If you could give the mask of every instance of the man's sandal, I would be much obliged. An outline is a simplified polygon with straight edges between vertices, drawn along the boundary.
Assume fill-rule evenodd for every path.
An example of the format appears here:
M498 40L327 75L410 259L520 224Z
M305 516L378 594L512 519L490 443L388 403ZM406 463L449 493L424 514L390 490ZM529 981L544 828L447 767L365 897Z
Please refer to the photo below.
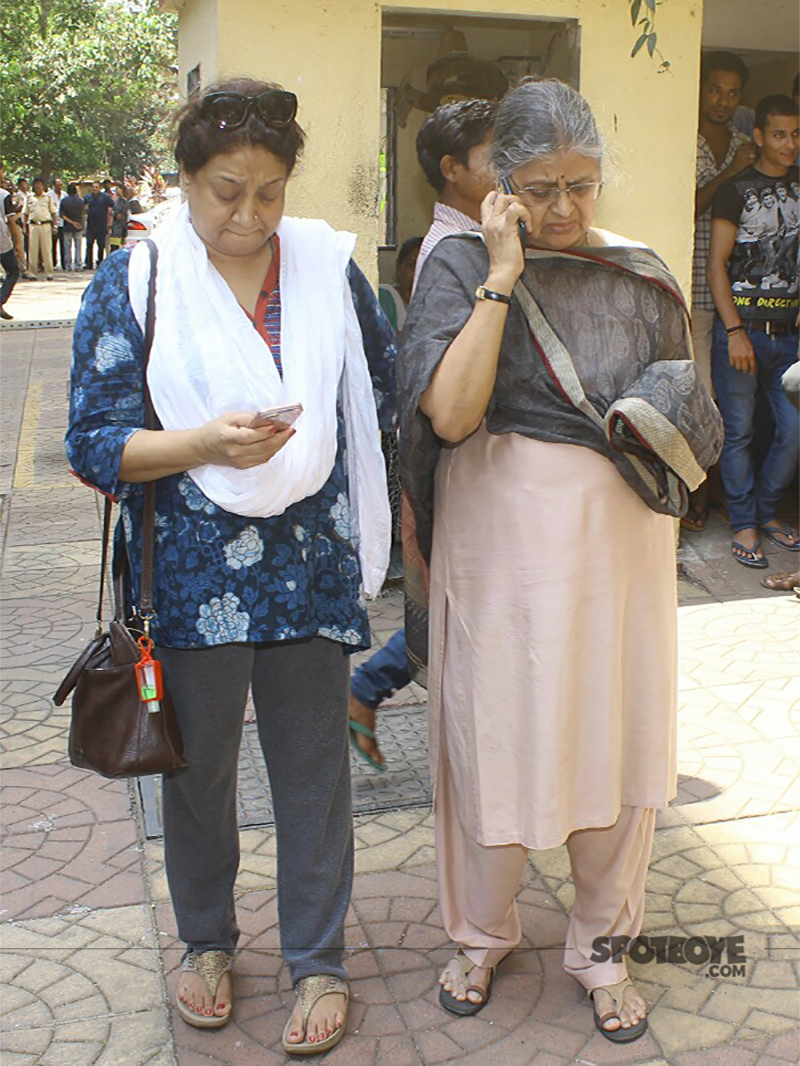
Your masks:
M793 530L789 524L773 523L767 526L761 526L761 532L768 537L771 542L785 550L796 552L800 551L800 537L793 537ZM789 538L791 542L787 543L780 538L781 536Z
M377 761L364 749L358 744L356 734L360 734L372 740L376 741L376 734L373 730L351 718L349 720L350 738L352 745L355 750L367 763L380 772L386 772L387 768L385 764Z
M466 996L471 992L481 996L481 1001L475 1002L469 999L460 1000L442 986L439 995L439 1001L442 1007L453 1014L461 1016L470 1016L478 1013L487 1005L491 997L491 987L497 966L489 968L490 974L489 981L485 989L469 984L466 989ZM451 961L457 963L465 982L472 970L478 968L460 949Z
M748 548L737 541L732 541L731 548L734 559L740 564L749 568L763 569L769 567L769 560L764 556L759 556L758 553L761 548L761 543L758 539L752 548Z
M222 976L232 971L232 956L223 950L210 950L201 953L189 952L181 964L180 973L196 973L203 979L208 997L214 1002ZM225 1015L215 1015L213 1007L210 1015L199 1014L177 996L176 1003L179 1014L187 1024L199 1028L220 1028L227 1024L231 1017L232 1007Z
M761 581L761 585L766 588L773 591L797 592L800 587L800 570L795 570L765 577Z
M310 1055L323 1053L337 1045L344 1035L346 1026L349 1003L349 986L346 980L332 975L315 975L299 980L293 987L302 1008L302 1027L304 1038L301 1042L291 1043L288 1038L293 1029L291 1016L285 1027L282 1039L283 1050L289 1055ZM345 1002L342 1024L328 1037L312 1043L306 1039L306 1029L311 1012L316 1003L324 996L333 993L344 994Z
M634 987L630 979L627 977L618 983L606 986L600 986L587 992L592 1003L595 1025L605 1038L614 1043L625 1043L634 1041L640 1038L648 1029L648 1021L646 1017L641 1019L633 1025L623 1029L620 1013L624 1005L624 992L627 987ZM598 991L605 991L614 1000L615 1008L599 1016L594 1000L594 994ZM606 1029L604 1024L615 1017L621 1022L619 1028L612 1030Z
M682 529L691 532L701 532L705 530L708 519L708 508L695 508L690 504L686 514L681 518L680 523Z

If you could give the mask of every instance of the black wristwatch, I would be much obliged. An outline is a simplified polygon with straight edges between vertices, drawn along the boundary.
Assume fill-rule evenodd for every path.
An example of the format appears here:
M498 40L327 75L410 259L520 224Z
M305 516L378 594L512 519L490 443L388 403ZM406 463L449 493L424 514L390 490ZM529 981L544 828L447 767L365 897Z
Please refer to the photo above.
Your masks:
M499 302L507 305L511 305L511 297L509 296L487 288L483 285L479 285L475 291L475 295L478 300L489 300Z

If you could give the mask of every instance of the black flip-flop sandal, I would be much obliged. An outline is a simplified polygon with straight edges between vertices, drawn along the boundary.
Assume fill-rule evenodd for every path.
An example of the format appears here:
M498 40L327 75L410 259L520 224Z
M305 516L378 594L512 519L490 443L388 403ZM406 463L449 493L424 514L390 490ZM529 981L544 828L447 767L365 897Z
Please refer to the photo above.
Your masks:
M764 569L769 566L769 562L767 558L763 556L759 557L757 553L761 547L761 543L758 539L752 549L749 549L737 541L733 541L731 545L732 552L734 559L742 565L749 568Z
M792 537L792 532L791 527L787 524L786 528L783 528L779 525L761 526L761 532L767 536L772 543L779 547L792 552L800 552L800 537L795 539L793 543L788 544L778 539L777 533L783 536Z

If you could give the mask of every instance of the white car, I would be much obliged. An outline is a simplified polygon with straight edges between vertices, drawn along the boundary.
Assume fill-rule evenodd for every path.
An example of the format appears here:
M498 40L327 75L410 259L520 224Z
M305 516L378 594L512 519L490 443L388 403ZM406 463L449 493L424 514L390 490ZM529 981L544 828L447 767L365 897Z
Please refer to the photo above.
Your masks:
M144 212L138 214L130 215L128 222L128 229L124 247L133 247L141 240L151 236L154 231L159 227L168 216L170 211L177 208L180 204L180 196L172 196Z

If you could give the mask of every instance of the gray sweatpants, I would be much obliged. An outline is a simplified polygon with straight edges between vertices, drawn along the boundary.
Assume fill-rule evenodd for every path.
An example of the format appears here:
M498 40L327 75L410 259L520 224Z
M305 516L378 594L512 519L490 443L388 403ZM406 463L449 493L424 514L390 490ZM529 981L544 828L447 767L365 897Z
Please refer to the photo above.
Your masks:
M353 871L353 844L347 720L349 664L340 643L318 638L261 644L233 644L203 649L158 649L166 685L174 704L183 738L189 770L162 782L166 869L179 935L191 951L218 949L233 952L239 936L234 903L234 886L240 857L236 802L238 756L248 687L252 685L260 741L266 762L274 805L277 842L278 904L282 952L294 982L313 973L343 976L344 921L351 894Z

